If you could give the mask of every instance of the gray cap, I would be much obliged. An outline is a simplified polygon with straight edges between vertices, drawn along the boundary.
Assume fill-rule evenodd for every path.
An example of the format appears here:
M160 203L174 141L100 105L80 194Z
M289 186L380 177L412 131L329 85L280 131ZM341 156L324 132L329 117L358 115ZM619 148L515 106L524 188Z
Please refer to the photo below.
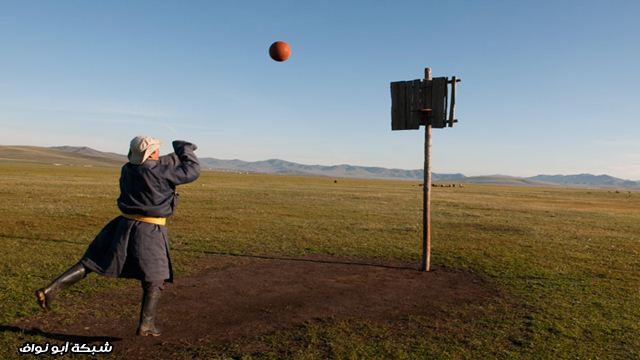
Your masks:
M130 149L128 157L131 164L139 165L143 163L154 152L159 149L161 144L160 140L152 137L146 136L137 136L131 140L130 145Z

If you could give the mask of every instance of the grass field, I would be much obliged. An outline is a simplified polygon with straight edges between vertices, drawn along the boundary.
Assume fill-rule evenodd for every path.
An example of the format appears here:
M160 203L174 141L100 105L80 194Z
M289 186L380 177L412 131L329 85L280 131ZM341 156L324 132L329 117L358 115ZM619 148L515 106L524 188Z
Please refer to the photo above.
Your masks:
M640 358L640 194L602 190L467 185L463 188L434 188L432 210L433 266L470 269L505 292L505 304L454 310L453 318L475 314L473 322L457 321L436 324L424 318L410 318L402 329L373 322L326 321L270 335L263 340L269 349L249 355L253 357L342 358ZM173 255L178 277L198 271L198 260L212 253L293 256L320 254L377 261L419 261L421 249L421 189L415 182L342 179L274 176L205 172L197 182L183 187L178 211L170 224ZM0 358L18 357L16 349L31 336L6 330L6 325L19 318L32 316L38 312L32 300L32 290L44 284L79 258L99 229L118 213L116 206L118 169L113 167L91 168L0 162L0 326ZM67 299L81 299L84 294L125 285L94 276L61 296ZM205 344L190 350L192 355L242 357L232 345Z

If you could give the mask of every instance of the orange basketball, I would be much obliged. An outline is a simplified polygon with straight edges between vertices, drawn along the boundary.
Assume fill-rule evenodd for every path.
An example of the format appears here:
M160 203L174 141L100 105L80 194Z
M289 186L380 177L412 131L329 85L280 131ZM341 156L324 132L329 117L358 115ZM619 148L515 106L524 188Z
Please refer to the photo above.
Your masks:
M285 42L281 41L276 41L270 46L269 50L269 54L272 59L276 61L281 62L286 61L290 57L291 53L291 49L289 45Z

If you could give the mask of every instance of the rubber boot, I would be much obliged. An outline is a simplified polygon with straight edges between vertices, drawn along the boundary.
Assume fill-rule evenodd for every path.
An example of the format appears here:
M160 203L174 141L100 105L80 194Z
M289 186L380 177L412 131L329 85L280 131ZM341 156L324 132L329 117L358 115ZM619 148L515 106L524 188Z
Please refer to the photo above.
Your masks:
M144 293L141 307L140 320L137 335L144 336L161 336L161 331L155 325L156 310L161 294L161 290L157 288L153 288L155 289L145 290Z
M58 277L45 288L38 289L35 293L39 306L45 310L50 310L51 301L58 292L67 288L86 277L88 271L81 263L77 263Z

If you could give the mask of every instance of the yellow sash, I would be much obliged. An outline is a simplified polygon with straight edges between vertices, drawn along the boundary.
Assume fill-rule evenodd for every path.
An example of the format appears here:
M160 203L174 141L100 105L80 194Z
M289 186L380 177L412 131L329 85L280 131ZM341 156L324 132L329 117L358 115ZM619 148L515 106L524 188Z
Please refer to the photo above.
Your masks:
M149 223L163 226L166 225L166 218L156 217L149 217L140 215L136 215L126 214L123 213L122 216L129 219L137 221Z

